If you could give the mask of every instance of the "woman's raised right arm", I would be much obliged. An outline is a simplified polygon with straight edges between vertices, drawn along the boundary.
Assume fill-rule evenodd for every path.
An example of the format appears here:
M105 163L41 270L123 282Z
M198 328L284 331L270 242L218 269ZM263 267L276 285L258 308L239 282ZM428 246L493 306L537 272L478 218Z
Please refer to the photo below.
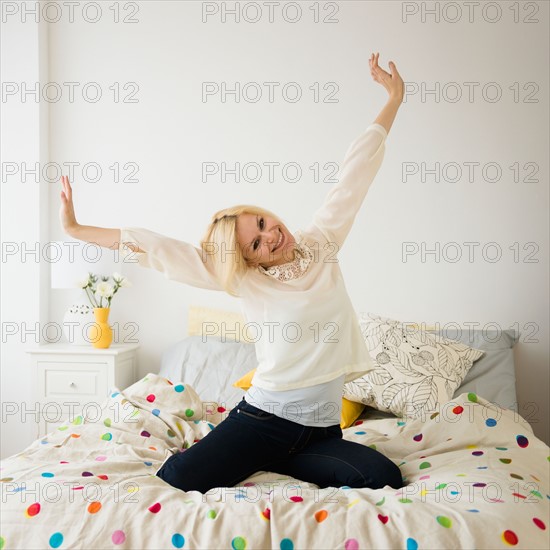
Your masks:
M72 197L72 188L67 176L61 176L62 189L61 194L60 220L64 230L68 235L76 239L96 244L102 247L118 250L121 237L121 233L120 229L112 228L114 229L82 225L78 224L76 219ZM133 252L144 252L139 249Z
M215 274L211 259L200 249L186 242L177 240L142 228L127 228L115 229L81 225L76 220L72 198L72 189L67 177L63 176L62 181L63 189L61 196L60 220L66 233L76 239L96 244L103 247L121 251L126 263L137 263L143 267L148 267L164 273L166 278L198 287L213 290L223 290Z

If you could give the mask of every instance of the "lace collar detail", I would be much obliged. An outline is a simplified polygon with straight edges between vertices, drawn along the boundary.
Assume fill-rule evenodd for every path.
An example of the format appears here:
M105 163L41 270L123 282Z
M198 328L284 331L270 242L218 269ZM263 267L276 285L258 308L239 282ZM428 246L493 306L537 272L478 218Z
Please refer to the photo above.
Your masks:
M303 243L299 244L297 242L294 249L295 251L295 257L292 261L279 265L270 267L266 269L261 266L257 266L259 272L277 279L281 281L288 281L302 277L306 272L310 263L313 258L313 254L310 248Z

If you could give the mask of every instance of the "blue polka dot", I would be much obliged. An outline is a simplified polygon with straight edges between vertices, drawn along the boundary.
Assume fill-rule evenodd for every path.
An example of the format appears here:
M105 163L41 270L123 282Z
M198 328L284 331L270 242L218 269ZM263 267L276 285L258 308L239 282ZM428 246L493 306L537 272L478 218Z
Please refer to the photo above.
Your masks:
M152 464L152 462L146 461L143 463L147 466L151 466Z
M280 550L293 550L294 548L294 546L292 540L285 538L286 539L282 539L280 543Z
M152 412L153 415L158 416L159 416L160 412L160 410L158 409L153 409Z
M487 422L485 422L488 427L493 427L497 425L497 421L495 419L491 418L490 418L485 421Z
M63 536L61 533L57 532L50 536L49 543L51 548L58 548L63 542Z
M184 391L184 385L179 384L174 387L174 390L179 393L183 391Z
M363 435L367 433L364 431L355 431L357 432L353 432L358 435Z
M184 545L185 541L184 537L181 534L177 533L172 536L172 545L176 548L182 548Z
M417 550L418 548L418 544L416 540L412 538L407 538L406 545L407 550Z

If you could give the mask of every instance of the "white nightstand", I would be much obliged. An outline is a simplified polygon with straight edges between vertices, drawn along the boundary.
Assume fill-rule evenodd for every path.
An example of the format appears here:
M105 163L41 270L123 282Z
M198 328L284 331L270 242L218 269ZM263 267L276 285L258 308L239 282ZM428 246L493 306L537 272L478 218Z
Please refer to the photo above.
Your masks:
M36 404L39 414L32 414L38 421L38 437L42 437L68 418L72 419L83 412L87 412L92 416L97 414L101 405L108 396L109 390L114 387L123 389L135 382L137 374L137 351L140 344L117 344L105 349L59 343L36 346L25 351L30 354L31 365L35 372L36 384L35 388Z

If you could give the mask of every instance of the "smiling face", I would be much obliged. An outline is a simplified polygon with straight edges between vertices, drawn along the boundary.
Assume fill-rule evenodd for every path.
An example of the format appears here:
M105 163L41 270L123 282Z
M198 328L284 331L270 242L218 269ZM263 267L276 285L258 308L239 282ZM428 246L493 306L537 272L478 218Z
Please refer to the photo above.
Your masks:
M294 259L294 253L295 239L282 222L268 216L244 213L238 217L236 226L237 240L244 256L248 263L253 267L260 265L265 268L289 262Z

